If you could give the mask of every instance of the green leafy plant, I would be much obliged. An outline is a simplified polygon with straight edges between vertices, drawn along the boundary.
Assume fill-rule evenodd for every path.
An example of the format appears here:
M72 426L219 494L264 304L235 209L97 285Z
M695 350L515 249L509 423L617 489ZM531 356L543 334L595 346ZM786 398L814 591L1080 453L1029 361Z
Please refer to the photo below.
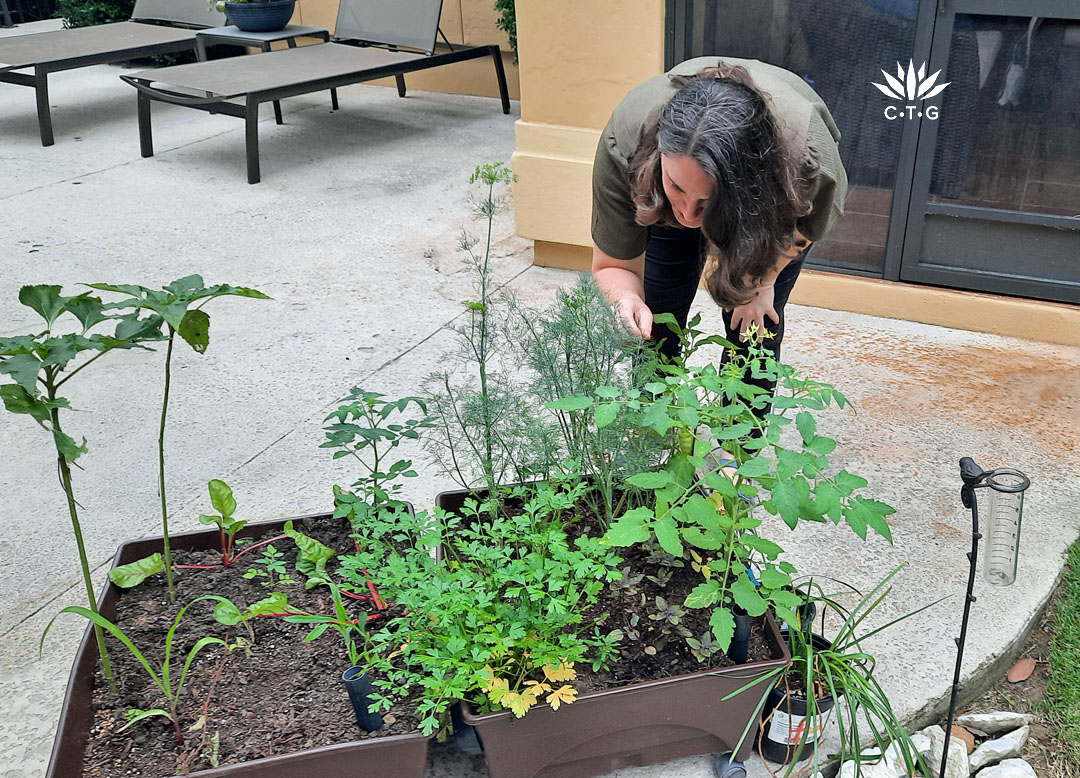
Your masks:
M384 399L383 395L355 388L340 401L340 407L324 419L333 423L324 427L327 439L320 447L334 449L334 459L350 456L356 459L365 470L348 491L335 486L335 517L349 519L355 530L362 531L374 513L383 505L400 506L397 498L402 488L401 479L417 477L411 461L400 459L388 464L387 459L391 451L407 440L418 440L422 430L431 426L433 422L426 415L420 418L401 418L413 405L423 414L427 413L426 403L418 397L407 397L396 400Z
M168 526L164 446L167 414L171 384L171 369L174 341L177 334L199 354L203 354L209 345L210 317L203 307L212 300L224 296L237 296L260 299L270 299L263 293L250 288L229 286L224 284L206 287L200 275L189 275L172 282L159 291L138 285L89 284L90 288L124 295L126 299L108 304L108 308L149 311L165 324L167 347L164 372L164 388L160 417L158 443L159 487L164 545L163 553L170 600L175 602L175 593Z
M121 588L132 588L143 582L146 578L164 571L165 567L163 557L159 552L127 564L114 567L109 572L110 581Z
M73 486L71 468L88 449L85 437L80 444L61 427L61 410L71 410L69 400L58 393L65 383L106 354L117 349L146 348L143 344L160 338L161 319L155 315L139 319L137 311L121 315L109 313L100 299L87 294L68 297L61 295L61 286L37 285L21 287L18 300L44 318L45 329L38 333L0 339L0 374L9 376L15 383L0 385L0 398L8 412L29 416L43 429L50 433L57 455L57 466L78 550L84 585L91 612L97 613L97 606ZM106 680L112 685L112 671L102 631L95 625L95 634ZM77 321L74 332L63 333L56 329L57 321ZM108 335L90 330L110 327Z
M255 567L250 568L242 577L249 579L261 578L260 585L270 588L298 583L288 573L284 559L284 554L276 549L272 543L264 548L262 555L255 560L255 564L261 565L262 569Z
M195 641L185 656L178 678L175 673L178 658L173 656L175 634L186 612L198 602L212 600L220 605L228 603L232 610L240 612L238 608L224 597L213 595L204 595L194 599L180 609L166 634L163 659L156 669L142 652L118 626L98 613L79 606L70 606L63 609L48 624L40 640L39 651L43 651L45 640L56 618L65 613L74 613L91 621L95 626L108 632L128 649L142 667L167 703L167 707L144 710L132 709L127 712L124 729L144 719L159 716L169 719L173 726L178 742L183 745L184 739L179 710L186 681L195 658L206 647L216 645L221 646L227 656L237 645L215 636L204 636Z
M518 55L515 0L494 0L494 8L499 15L496 21L496 24L500 30L507 32L509 45L514 52L514 62L517 63Z
M757 533L763 521L753 513L762 511L780 516L792 529L801 521L845 523L864 540L869 527L891 541L885 517L893 508L855 493L868 482L843 470L829 476L827 455L835 448L835 441L818 434L812 412L833 404L843 408L847 400L831 386L802 377L792 368L779 364L762 344L760 332L745 355L738 355L726 340L699 332L697 316L684 331L670 315L659 315L655 321L668 324L682 340L684 357L660 367L656 377L640 388L598 387L592 396L570 398L579 410L592 410L600 429L627 413L640 437L669 451L661 470L634 474L626 483L652 493L651 500L622 514L608 529L603 542L618 547L654 543L701 574L702 580L678 606L689 609L708 609L714 644L726 652L735 631L735 609L757 617L773 606L781 619L790 620L799 602L789 588L795 567L779 558L783 547ZM724 365L691 366L689 360L705 345L718 345L732 351ZM776 398L750 382L750 378L775 377L779 386ZM793 421L800 435L795 447L781 444L782 429ZM699 635L697 652L706 658L716 651L703 652Z
M285 523L283 530L284 535L294 541L298 549L297 570L306 577L305 588L309 589L321 584L329 584L330 580L326 568L327 562L335 556L335 550L295 529L291 520Z
M809 624L791 624L785 633L792 656L792 663L770 675L779 678L778 688L785 694L779 709L790 713L790 699L797 698L805 703L807 712L804 730L808 733L820 733L829 718L829 712L822 710L822 701L834 700L840 740L839 758L856 762L856 775L862 775L863 762L877 762L888 753L908 775L914 775L917 768L929 776L929 771L896 715L886 694L874 676L876 661L863 645L870 638L939 603L941 599L870 629L863 626L890 593L892 581L907 563L895 568L864 596L846 583L843 587L861 598L850 611L841 604L840 595L827 594L818 581L801 582L796 589L803 605L813 602L817 607L823 631L830 614L837 616L842 623L827 647L815 645ZM794 746L786 775L792 775L797 762L804 758L805 738ZM812 751L812 770L819 770L819 740L815 740ZM871 750L864 750L866 740L872 740Z
M305 638L303 642L311 642L322 636L327 630L332 629L341 637L350 666L362 665L367 668L374 668L379 664L378 657L368 631L366 618L353 619L348 613L343 602L340 589L334 582L327 582L332 594L335 615L329 616L307 613L291 614L284 617L284 622L315 625Z
M128 21L134 8L135 0L58 0L58 7L60 15L64 18L64 24L66 28L76 28Z
M200 523L206 525L214 525L218 527L222 554L222 562L225 567L230 567L238 556L235 551L235 542L236 534L249 522L234 518L237 504L231 488L224 481L213 479L207 484L212 506L219 512L215 514L204 514L197 517Z
M647 360L645 341L628 333L617 311L600 293L589 273L581 273L574 288L560 291L551 305L541 311L520 305L511 298L505 336L517 363L529 369L528 377L521 383L534 404L550 409L558 443L557 451L546 452L551 464L543 472L558 468L564 459L574 463L596 488L585 496L606 527L614 517L614 513L627 507L623 501L635 490L624 487L626 476L656 466L656 454L639 445L629 414L619 414L617 402L594 403L592 397L602 388L602 393L616 398L636 385L635 365Z
M451 700L466 699L483 710L509 709L519 716L542 701L556 708L574 700L575 665L604 666L615 654L620 634L600 632L601 617L586 620L582 614L609 582L619 579L619 557L585 533L572 539L564 528L575 521L574 505L586 486L580 482L574 487L517 488L508 498L522 510L492 514L489 504L467 499L459 516L444 512L401 519L415 521L423 540L415 547L371 557L380 559L379 590L403 610L388 626L383 638L400 647L410 687L422 690L418 711L424 733L434 731ZM342 565L344 577L368 566L363 554ZM429 548L441 541L444 564L431 559Z

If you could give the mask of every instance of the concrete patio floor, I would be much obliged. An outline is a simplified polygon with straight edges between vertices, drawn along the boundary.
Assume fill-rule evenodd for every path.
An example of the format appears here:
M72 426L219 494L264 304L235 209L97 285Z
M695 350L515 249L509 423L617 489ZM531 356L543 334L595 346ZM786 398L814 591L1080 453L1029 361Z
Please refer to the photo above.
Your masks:
M349 480L349 469L319 449L322 418L353 385L395 396L416 392L417 382L440 363L472 283L455 248L462 228L481 229L469 219L469 173L480 163L511 158L515 116L502 116L497 100L415 92L400 100L392 89L358 86L341 89L341 111L331 112L327 93L285 101L285 125L275 127L268 107L262 126L262 184L245 184L242 121L169 106L154 106L155 158L139 158L134 90L117 79L123 68L98 66L51 76L55 147L39 146L32 90L0 84L0 301L0 336L32 332L36 315L16 303L20 285L62 283L68 293L83 281L158 285L197 271L210 282L254 286L274 298L267 302L230 299L214 302L211 344L205 356L181 347L176 353L168 451L173 529L195 529L210 477L231 483L244 516L270 519L327 509L333 483ZM873 641L882 680L900 713L922 727L948 694L966 576L970 521L959 502L958 458L969 454L985 467L1012 465L1031 476L1017 585L1001 590L978 582L964 670L973 683L1006 660L1059 578L1064 549L1076 538L1080 503L1080 349L797 306L790 307L784 359L844 391L858 411L824 413L818 427L839 441L832 463L868 477L873 495L896 506L893 545L829 527L775 528L801 571L870 586L901 561L909 562L880 616L883 620L947 594L950 599ZM0 778L40 777L46 766L69 667L83 623L75 618L59 622L39 660L36 647L44 625L63 606L83 603L74 543L47 436L26 417L0 417ZM71 383L69 430L90 444L75 480L89 552L100 582L119 541L158 532L155 455L160 354L113 354ZM510 200L496 223L497 280L526 300L541 304L573 279L568 272L533 267L531 243L514 235ZM708 757L619 771L618 776L703 778L712 774ZM433 753L429 776L486 776L482 763L440 745ZM423 508L450 482L425 474L409 483L407 498ZM716 328L719 313L704 294L694 306Z

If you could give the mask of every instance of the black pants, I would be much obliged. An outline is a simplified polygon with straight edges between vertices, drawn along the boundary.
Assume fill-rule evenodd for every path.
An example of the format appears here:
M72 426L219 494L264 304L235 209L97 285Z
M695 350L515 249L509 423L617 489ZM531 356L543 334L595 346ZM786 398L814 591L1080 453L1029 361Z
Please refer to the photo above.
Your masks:
M644 272L645 302L653 313L671 313L683 328L686 324L688 313L698 287L704 266L707 244L699 229L664 227L652 227L649 231ZM774 285L774 306L780 321L775 324L766 316L767 329L776 335L766 343L779 361L785 321L784 308L804 262L805 252L781 270ZM666 325L655 324L653 328L654 339L663 341L660 351L670 357L678 356L680 349L678 339ZM739 340L739 332L732 329L732 313L724 310L725 337L739 348L744 348ZM749 382L773 392L775 388L774 382L751 380Z

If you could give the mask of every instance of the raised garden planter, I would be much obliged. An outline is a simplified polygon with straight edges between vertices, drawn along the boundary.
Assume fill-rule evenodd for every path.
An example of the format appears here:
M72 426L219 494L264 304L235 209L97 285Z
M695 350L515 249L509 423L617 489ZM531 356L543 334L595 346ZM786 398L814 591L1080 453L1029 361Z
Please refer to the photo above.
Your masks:
M461 720L474 728L494 778L585 778L632 766L641 766L705 753L737 751L733 757L742 761L751 754L757 736L759 704L771 685L767 680L725 701L727 696L789 664L790 654L775 621L767 614L762 623L769 659L583 694L574 703L554 711L545 706L536 706L519 720L508 711L479 715L463 702ZM451 512L458 511L471 492L459 490L441 493L435 500L438 507Z
M417 733L366 739L314 748L227 766L188 773L199 778L223 778L237 776L257 776L261 778L307 778L314 775L323 778L422 778L426 767L429 738ZM93 716L94 673L98 658L92 627L88 625L73 662L46 778L76 778L81 774ZM171 545L174 550L200 551L218 549L220 541L217 529L171 534ZM162 550L162 538L153 537L123 542L119 547L113 561L114 567L131 562ZM240 533L240 537L255 539L279 533L288 519L249 523ZM103 589L99 599L100 612L107 618L115 619L117 603L123 592L111 582ZM298 523L306 519L332 519L330 513L293 518Z
M726 701L722 698L791 661L776 624L767 616L765 634L776 658L583 695L573 704L556 711L540 706L517 720L508 711L477 716L464 704L463 720L474 727L494 778L587 778L626 767L646 765L705 753L733 751L749 722L750 727L735 758L743 760L752 753L757 727L758 704L769 683L762 683Z

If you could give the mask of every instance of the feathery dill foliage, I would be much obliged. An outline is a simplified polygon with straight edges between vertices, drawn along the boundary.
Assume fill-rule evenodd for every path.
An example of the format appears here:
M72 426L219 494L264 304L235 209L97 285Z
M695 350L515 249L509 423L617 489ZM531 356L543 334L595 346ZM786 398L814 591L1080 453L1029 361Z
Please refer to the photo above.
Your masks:
M494 285L490 260L493 219L499 208L495 187L513 182L513 174L502 162L478 166L469 183L481 183L485 195L473 205L477 216L486 221L486 236L482 240L464 231L459 245L467 265L474 273L477 299L464 301L466 315L462 323L451 328L457 335L457 351L446 356L445 363L465 365L465 375L446 369L434 372L425 379L423 386L434 425L426 440L427 450L436 467L466 488L485 487L493 494L499 484L522 480L537 467L536 443L549 437L538 426L535 413L518 391L507 372L496 367L500 357L506 356L505 338L499 337L499 313L492 305Z
M601 386L628 392L635 384L635 366L647 361L647 342L628 333L616 309L602 296L590 274L582 272L573 288L560 291L551 306L539 311L522 306L511 297L505 329L509 351L515 355L517 363L532 374L520 383L532 406L548 408L549 423L555 435L557 450L548 452L550 469L565 461L572 469L591 479L596 489L585 498L598 500L592 508L608 525L616 512L627 507L616 500L623 478L656 466L657 447L636 446L633 419L622 413L613 422L601 427L595 421L608 411L603 406L574 408L572 403L556 403L564 398L592 397Z

